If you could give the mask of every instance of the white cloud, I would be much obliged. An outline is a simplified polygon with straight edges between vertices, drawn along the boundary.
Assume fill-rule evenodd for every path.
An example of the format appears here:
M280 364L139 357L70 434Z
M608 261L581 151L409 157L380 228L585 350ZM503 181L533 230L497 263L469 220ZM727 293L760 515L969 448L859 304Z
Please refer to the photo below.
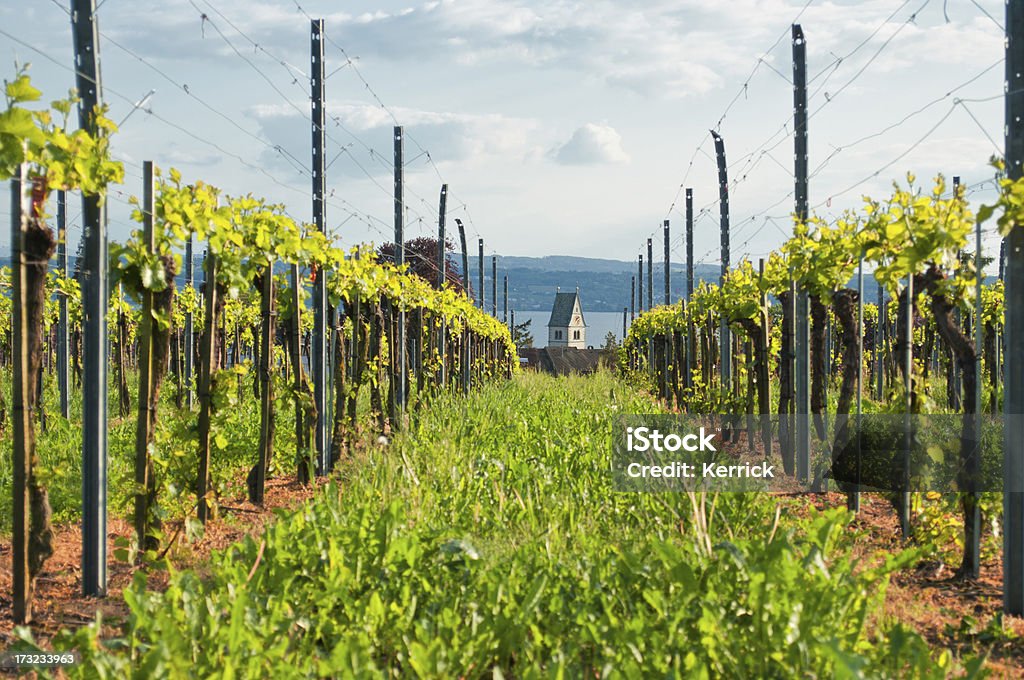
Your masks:
M804 3L785 0L732 0L728 3L708 3L703 0L590 0L583 5L577 0L511 0L497 4L491 0L429 1L413 6L392 6L360 12L326 11L307 1L307 12L325 17L328 39L345 46L350 55L402 63L441 59L482 69L507 69L519 64L535 68L563 68L652 99L675 99L705 94L749 73L750 64L775 43L765 61L788 73L788 25L799 14L808 38L810 72L827 66L853 42L867 41L845 67L856 68L881 50L872 70L876 75L916 63L922 53L941 63L991 63L999 54L998 28L986 17L967 14L948 24L937 9L908 22L910 8L894 13L892 0L869 0L857 3L824 2L800 9ZM245 53L252 47L233 27L285 59L301 64L308 52L308 23L292 3L225 0L217 5L227 19L210 10L204 22L187 0L169 0L163 8L131 7L108 29L121 41L152 56L172 58L236 57L218 31ZM260 56L260 67L273 69ZM898 31L899 35L883 48L883 44Z
M186 150L174 145L164 153L161 160L167 163L178 165L186 164L196 166L213 166L222 162L223 158L220 154L195 150Z
M536 120L502 115L428 111L399 107L390 109L406 129L405 153L409 172L429 169L428 161L419 158L424 148L430 151L432 160L438 163L453 162L478 163L487 158L497 157L527 159L537 154L531 137L540 124ZM384 162L354 165L345 153L337 158L329 173L366 177L365 171L381 175L389 174L394 120L389 113L378 106L360 103L327 103L328 126L327 160L331 161L343 145L353 145L356 157L366 158L364 143ZM263 135L286 151L284 155L267 149L263 158L282 167L292 167L286 156L304 159L310 154L308 125L294 108L282 104L253 106L248 112L256 121ZM352 135L356 135L363 143L354 142Z
M922 179L940 170L972 184L992 176L986 160L1002 143L1000 0L977 0L995 21L971 3L932 3L910 20L922 2L879 0L628 0L299 0L306 12L327 22L327 92L331 117L327 154L333 221L345 220L344 204L377 217L376 227L391 220L391 116L373 100L376 94L406 127L407 187L431 205L412 200L429 224L441 181L466 203L489 244L500 252L625 252L644 235L631 224L659 222L685 179L710 220L718 193L716 167L706 129L721 129L728 148L737 251L764 252L777 245L788 228L792 111L790 24L798 14L807 39L812 168L842 148L812 180L811 197L815 205L871 176L823 208L834 212L859 205L862 192L884 197L892 180L912 169ZM233 193L253 192L287 204L298 217L308 216L309 121L308 112L309 22L292 0L193 0L104 5L99 14L106 99L118 121L149 88L158 90L149 107L171 125L138 111L112 141L118 155L170 164ZM18 27L18 36L61 62L57 65L15 42L0 37L0 50L33 63L33 79L49 100L68 89L70 22L57 3L0 3L0 24ZM199 101L111 43L123 43L190 91ZM698 254L717 251L717 231L696 237ZM338 44L353 58L374 93L344 63ZM363 238L359 219L345 223L345 238ZM413 139L429 150L443 177L437 177ZM940 127L931 129L953 105L954 96L965 101ZM127 191L138 184L138 168L130 165ZM766 208L783 228L764 226ZM365 238L386 239L368 226ZM940 103L909 116L937 98Z
M564 165L591 165L628 163L630 158L623 148L621 135L612 127L604 124L587 123L576 130L566 143L552 150L552 158L557 162Z

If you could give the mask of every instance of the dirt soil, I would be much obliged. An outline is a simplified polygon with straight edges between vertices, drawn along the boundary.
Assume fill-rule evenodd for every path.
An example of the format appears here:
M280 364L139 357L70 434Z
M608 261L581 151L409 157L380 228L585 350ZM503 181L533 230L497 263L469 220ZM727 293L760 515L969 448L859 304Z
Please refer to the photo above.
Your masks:
M994 678L1024 678L1024 619L1005 616L1001 634L994 634L989 624L1002 613L1002 565L998 557L983 561L981 578L974 582L959 582L951 579L956 566L930 560L893 575L887 591L881 620L904 623L918 631L934 648L947 648L957 657L970 653L988 653L988 668ZM44 647L61 628L73 628L92 622L97 611L103 612L105 634L116 635L128 612L120 592L130 584L137 567L112 559L109 564L109 588L107 598L82 597L80 577L81 534L78 526L66 526L57 530L56 551L37 580L32 632ZM295 507L314 495L314 487L303 487L292 479L268 479L265 506L255 507L244 498L223 501L220 517L208 525L201 539L186 545L182 531L168 556L176 569L202 568L212 551L223 549L249 535L256 536L275 518L274 509ZM860 515L850 530L859 533L854 548L869 563L880 558L878 553L898 551L903 545L896 516L887 499L864 493ZM11 563L10 544L0 542L0 650L12 642ZM845 495L838 493L779 496L799 506L796 510L845 506ZM108 552L113 555L115 539L132 535L131 523L117 518L109 523ZM151 575L150 586L161 588L163 571ZM173 535L181 523L167 525L166 534Z
M121 595L124 588L130 585L138 567L113 558L116 538L130 538L133 532L131 522L121 519L111 519L108 523L108 594L106 598L84 597L81 591L81 530L76 524L55 529L55 553L45 564L43 573L37 578L31 627L35 639L45 646L60 629L78 627L92 622L97 612L102 612L105 632L114 635L127 616L128 610ZM208 560L212 551L224 549L248 535L257 536L274 519L274 509L295 507L313 496L315 487L299 485L294 478L268 479L264 507L253 506L246 498L222 499L219 517L208 524L201 538L187 544L181 521L167 523L163 530L169 538L177 534L175 543L166 556L177 570L200 566ZM11 543L0 541L0 651L12 643L13 619L11 592L12 566ZM166 571L153 571L149 583L157 589L165 584Z
M936 649L946 648L957 658L970 654L989 654L987 667L993 678L1024 678L1024 619L1010 616L1002 618L1002 634L995 634L999 624L992 619L1002 616L1002 564L1000 555L982 561L980 578L972 583L953 579L958 564L946 564L939 561L925 561L893 575L887 590L881 621L902 623L916 630ZM853 549L869 563L878 559L879 552L889 553L898 552L904 545L895 510L886 498L873 494L861 494L861 511L850 530L859 533ZM802 495L803 501L820 509L846 505L846 496L840 493Z

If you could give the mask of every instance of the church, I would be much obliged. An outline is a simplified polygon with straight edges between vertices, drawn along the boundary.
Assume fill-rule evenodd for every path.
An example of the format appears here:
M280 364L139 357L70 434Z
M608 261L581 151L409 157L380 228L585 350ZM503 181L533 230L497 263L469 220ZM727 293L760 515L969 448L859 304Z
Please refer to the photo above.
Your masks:
M578 288L575 292L565 293L557 292L548 325L548 347L566 347L578 349L586 349L586 326L580 302Z
M542 348L520 348L518 352L522 366L560 376L576 373L587 374L595 372L600 365L602 353L600 349L588 349L586 343L586 326L578 290L568 293L557 292L548 325L548 339L547 346Z

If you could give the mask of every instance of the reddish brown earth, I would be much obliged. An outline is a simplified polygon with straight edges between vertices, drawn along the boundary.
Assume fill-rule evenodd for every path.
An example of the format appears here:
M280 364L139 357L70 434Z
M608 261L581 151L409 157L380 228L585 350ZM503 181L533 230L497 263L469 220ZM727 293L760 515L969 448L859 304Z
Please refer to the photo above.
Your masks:
M78 526L61 527L56 530L55 553L46 563L42 574L37 578L31 628L36 639L45 645L61 628L73 628L92 622L97 611L102 612L105 628L113 634L129 612L120 593L129 585L139 567L113 559L116 539L132 536L131 522L113 518L108 524L108 596L104 598L84 597L81 592L80 564L81 556L81 534ZM313 496L315 487L304 487L292 479L268 479L264 507L253 506L245 497L222 501L219 519L209 522L201 538L187 544L181 521L166 523L165 535L175 537L175 544L168 550L167 557L175 569L201 567L208 559L212 551L223 549L249 535L259 535L265 526L275 518L274 509L294 507ZM0 649L5 649L12 640L13 620L11 593L11 546L9 542L0 542ZM153 571L149 583L159 589L165 582L166 571Z
M1024 619L1017 617L1003 617L1004 634L995 638L985 629L1002 611L1002 558L997 556L981 562L981 578L970 583L952 579L957 566L934 561L928 561L894 574L890 580L880 621L899 622L911 627L924 637L932 647L949 649L957 659L963 655L988 653L988 667L993 678L1024 678ZM850 529L858 534L854 549L869 565L882 552L891 554L904 547L897 517L892 506L886 499L870 494L863 494L860 514ZM798 500L821 509L846 505L846 496L840 493L805 495ZM970 617L974 622L963 625L964 617Z
M998 556L984 561L980 580L968 583L950 580L955 566L929 561L898 573L891 580L879 621L900 621L918 631L933 647L949 649L956 657L987 652L991 678L1024 678L1024 618L1006 617L1003 622L1004 635L994 636L985 629L1002 608L1002 567ZM92 622L97 611L102 611L106 630L113 636L128 613L120 592L131 582L137 567L113 559L109 564L109 596L101 599L82 597L80 579L80 530L71 526L58 529L55 552L37 581L32 632L44 645L62 628L72 628ZM176 569L201 568L214 550L224 549L247 535L258 535L274 517L274 509L294 507L313 496L314 488L301 486L292 479L269 479L265 507L255 507L242 497L224 502L220 517L208 525L201 539L186 544L182 532L167 555ZM858 533L855 551L870 565L880 553L898 551L903 545L896 516L886 499L864 494L861 512L850 530ZM11 567L10 543L0 543L0 650L9 644L13 627L10 595ZM843 506L846 498L840 493L779 497L800 507L795 510ZM121 519L110 521L108 551L113 556L115 539L131 536L131 524ZM163 571L152 574L150 585L161 588ZM181 525L170 523L165 533L172 536ZM964 618L970 617L974 623L963 624Z

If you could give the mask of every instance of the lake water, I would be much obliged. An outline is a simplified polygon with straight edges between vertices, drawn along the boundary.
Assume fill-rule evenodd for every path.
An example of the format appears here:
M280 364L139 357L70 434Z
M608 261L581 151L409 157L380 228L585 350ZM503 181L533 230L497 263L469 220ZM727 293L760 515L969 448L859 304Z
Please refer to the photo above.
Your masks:
M598 348L603 347L606 334L610 331L615 335L617 341L621 343L622 327L622 312L588 312L584 311L585 320L587 324L586 335L586 345ZM534 339L534 347L546 347L548 335L547 325L552 311L516 311L515 315L516 324L521 324L529 318L532 322L529 329Z

